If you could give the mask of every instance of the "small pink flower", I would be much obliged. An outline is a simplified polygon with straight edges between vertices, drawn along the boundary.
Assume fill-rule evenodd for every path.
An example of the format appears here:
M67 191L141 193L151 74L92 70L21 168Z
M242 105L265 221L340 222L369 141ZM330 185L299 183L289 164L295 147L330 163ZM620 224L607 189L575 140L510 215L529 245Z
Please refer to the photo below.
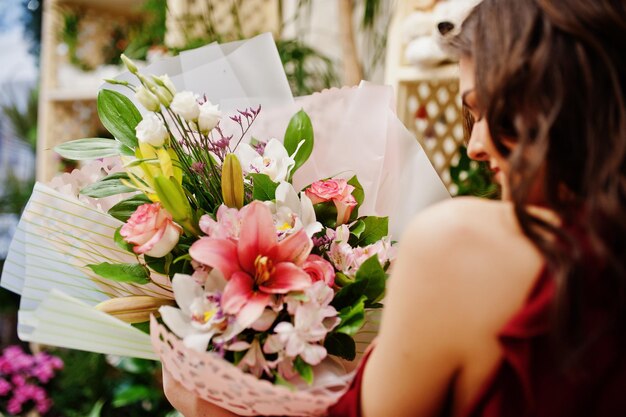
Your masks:
M0 396L4 396L10 392L11 392L12 386L9 382L2 378L0 378Z
M326 283L330 287L334 286L335 275L335 271L332 265L328 261L317 255L311 254L303 264L302 268L311 278L313 282L321 281Z
M353 188L348 192L350 192L355 188L348 185L346 179L330 179L328 180L316 181L305 191L306 195L310 198L313 204L317 204L339 198L339 199L343 198L345 190L349 187Z
M154 257L162 257L169 253L176 245L182 233L182 228L173 221L171 215L162 207L160 203L148 203L138 207L131 217L121 229L120 232L125 241L134 245L133 251L137 254L144 254Z
M199 225L200 229L209 237L220 239L238 239L240 232L242 219L244 210L238 210L234 208L230 208L222 204L218 209L216 216L217 221L212 219L209 215L204 215L200 218Z

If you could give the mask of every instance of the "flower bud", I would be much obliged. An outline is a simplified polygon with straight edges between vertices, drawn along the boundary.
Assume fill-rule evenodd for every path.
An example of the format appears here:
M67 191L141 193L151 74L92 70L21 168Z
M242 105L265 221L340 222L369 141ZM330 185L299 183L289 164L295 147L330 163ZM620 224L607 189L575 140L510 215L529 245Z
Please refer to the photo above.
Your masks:
M160 108L160 103L159 99L144 86L139 86L135 92L135 98L148 110L152 112L157 112Z
M121 58L123 62L127 68L132 74L136 74L138 73L138 69L134 62L123 54L121 54Z
M171 80L167 74L163 74L165 75L157 76L153 76L153 80L158 86L166 88L172 96L176 94L176 88Z
M136 133L137 137L140 142L147 143L155 147L159 147L163 145L168 136L168 133L166 128L162 121L154 114L151 113L146 115L140 123L136 127Z
M128 323L141 323L150 320L150 314L158 315L158 310L161 306L168 305L175 306L174 300L161 298L157 298L149 296L127 296L125 297L113 298L100 303L94 307L98 310L106 313Z
M221 181L223 201L226 206L239 209L244 205L244 185L242 168L240 163L235 154L230 154L226 155L222 168L222 183Z

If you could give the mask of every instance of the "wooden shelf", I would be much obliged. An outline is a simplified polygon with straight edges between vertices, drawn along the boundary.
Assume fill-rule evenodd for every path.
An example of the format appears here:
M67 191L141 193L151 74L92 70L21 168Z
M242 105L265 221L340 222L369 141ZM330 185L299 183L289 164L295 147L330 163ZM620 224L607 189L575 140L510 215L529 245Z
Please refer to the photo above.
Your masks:
M121 15L140 15L143 2L143 0L59 0L58 4L67 4L99 9L112 12Z
M46 92L44 99L51 101L63 102L64 101L75 101L96 100L98 92L97 89L54 89Z
M417 81L422 80L445 79L457 79L459 76L458 64L454 63L430 68L420 68L412 66L404 66L396 68L396 77L397 81Z

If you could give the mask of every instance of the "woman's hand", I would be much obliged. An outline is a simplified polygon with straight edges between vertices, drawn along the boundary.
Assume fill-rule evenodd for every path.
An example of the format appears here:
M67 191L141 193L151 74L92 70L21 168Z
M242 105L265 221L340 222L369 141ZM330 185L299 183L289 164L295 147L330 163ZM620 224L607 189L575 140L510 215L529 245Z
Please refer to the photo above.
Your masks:
M163 385L165 394L172 406L186 417L236 417L236 415L213 404L202 399L179 383L163 368Z

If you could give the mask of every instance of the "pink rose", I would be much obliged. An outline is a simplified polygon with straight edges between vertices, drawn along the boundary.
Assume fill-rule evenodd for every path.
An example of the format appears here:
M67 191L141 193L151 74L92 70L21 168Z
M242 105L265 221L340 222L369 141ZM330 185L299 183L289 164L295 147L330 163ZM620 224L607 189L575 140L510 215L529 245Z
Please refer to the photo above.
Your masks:
M305 191L306 195L310 198L313 204L316 204L329 201L337 198L341 199L347 187L353 188L349 192L351 193L354 188L354 187L348 185L346 179L329 179L315 182Z
M173 221L171 215L158 203L151 204L147 203L138 207L131 217L121 229L120 232L125 241L134 245L133 251L137 254L144 254L153 257L162 257L169 253L176 245L182 233L182 228Z
M303 264L302 268L310 277L313 282L321 281L326 283L330 287L334 286L335 275L335 271L332 265L328 261L317 255L311 254Z
M348 222L354 209L358 204L355 198L351 193L355 188L351 186L347 186L345 190L343 195L341 199L332 199L337 209L337 219L336 224L340 225L344 224Z
M305 191L306 195L310 198L313 204L315 204L332 201L337 209L337 217L336 224L341 225L348 222L354 209L358 204L352 193L356 188L348 184L346 180L342 179L329 179L331 180L319 181L314 183Z

